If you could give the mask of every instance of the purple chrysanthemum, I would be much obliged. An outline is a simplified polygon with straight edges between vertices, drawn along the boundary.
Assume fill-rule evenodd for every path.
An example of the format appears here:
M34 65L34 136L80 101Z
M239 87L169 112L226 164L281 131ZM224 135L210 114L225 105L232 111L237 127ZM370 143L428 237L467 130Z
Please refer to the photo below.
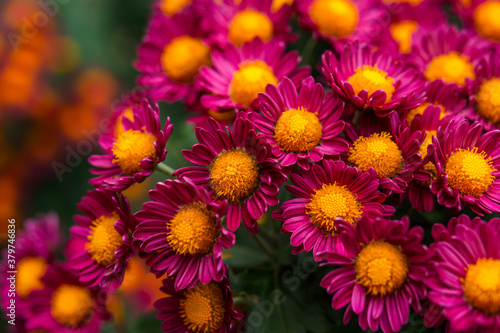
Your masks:
M134 183L141 183L152 173L157 163L163 161L167 153L165 146L173 128L168 117L163 129L161 129L159 111L157 103L153 109L145 98L140 106L132 106L132 119L121 117L124 131L117 138L108 134L102 136L99 141L101 146L105 151L105 155L92 155L88 160L94 167L90 171L97 176L89 181L91 185L106 187L116 191L123 191Z
M84 215L75 215L74 219L78 223L70 229L72 235L75 240L79 240L85 244L81 250L71 254L67 264L77 273L80 282L84 283L91 287L99 286L110 293L119 287L123 280L127 263L132 255L132 239L131 235L137 223L130 211L130 207L126 198L121 195L110 191L98 189L94 191L89 191L77 206Z
M216 199L228 201L227 224L229 230L234 231L239 227L241 219L250 232L256 233L258 229L257 220L261 218L268 208L279 203L278 199L279 187L284 183L286 179L272 154L272 149L265 139L257 137L253 123L249 121L246 113L240 112L234 122L232 130L226 127L226 132L214 119L209 119L208 129L198 128L195 134L200 144L195 144L192 149L183 151L184 158L201 167L187 167L177 170L173 175L182 180L190 180L196 184L210 189Z
M428 270L428 261L433 253L424 245L420 244L423 237L423 229L419 227L410 228L410 220L405 216L399 221L391 221L383 219L372 220L368 218L361 218L355 227L348 223L341 220L338 224L338 229L346 250L346 255L331 253L320 254L320 258L327 260L328 264L340 267L325 275L321 283L328 293L334 293L331 306L336 310L348 305L344 317L344 323L348 322L354 313L359 316L359 325L364 330L370 328L374 332L380 328L385 333L399 331L408 320L410 309L410 305L417 313L421 308L420 301L426 297L426 289L424 283Z
M140 249L146 253L148 263L151 267L151 271L158 277L166 273L170 277L175 277L175 286L177 290L194 287L199 281L204 284L214 281L221 281L225 273L225 266L221 258L223 249L232 247L235 241L234 234L221 226L220 218L225 212L226 208L223 202L212 199L207 191L190 183L183 183L179 181L167 180L163 183L158 183L156 190L150 191L151 201L144 204L143 209L136 214L139 222L133 238L142 242Z
M394 212L393 207L381 204L385 201L386 196L377 190L379 182L374 171L362 172L355 168L347 166L344 162L336 162L329 160L325 160L320 164L315 164L307 171L303 170L290 175L293 185L286 185L287 190L298 197L283 203L280 209L273 212L273 218L283 222L282 232L291 235L291 244L295 247L293 254L312 250L315 259L320 252L332 252L345 255L346 251L338 235L337 225L338 221L346 221L354 225L362 217L373 219L378 217L389 218Z

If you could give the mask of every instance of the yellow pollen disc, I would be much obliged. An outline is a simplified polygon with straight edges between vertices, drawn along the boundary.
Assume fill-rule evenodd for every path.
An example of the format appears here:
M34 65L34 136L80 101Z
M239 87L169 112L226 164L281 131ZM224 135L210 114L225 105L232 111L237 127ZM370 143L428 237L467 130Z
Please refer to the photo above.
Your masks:
M411 50L411 37L413 33L417 30L418 26L417 22L410 20L406 20L404 21L397 22L390 25L390 31L393 39L397 41L399 45L399 51L402 53L409 53Z
M392 98L395 89L393 85L394 79L388 75L385 71L378 69L377 65L373 66L364 65L362 69L359 67L357 68L355 73L348 78L348 81L351 85L356 95L363 90L367 90L369 95L378 90L382 90L387 94L386 101L389 102Z
M309 112L300 106L298 109L291 109L282 113L275 126L275 131L274 140L280 145L282 150L289 152L306 152L310 151L320 142L322 135L322 127L316 113Z
M177 13L181 12L183 9L191 4L191 0L162 0L161 5L161 9L163 13L167 16L172 16Z
M271 9L272 12L276 12L280 10L284 5L289 5L291 6L293 4L294 0L273 0L272 4Z
M114 136L116 140L119 136L125 132L124 127L122 123L122 118L126 118L133 121L134 119L133 115L133 111L131 107L129 107L123 111L117 119L116 122L114 132Z
M242 11L236 15L230 24L228 33L229 35L229 40L238 47L241 47L244 43L252 41L254 38L258 37L265 42L269 41L273 37L274 31L274 26L271 20L263 13L251 9L247 9Z
M277 79L274 75L272 68L262 61L257 60L252 62L243 63L239 65L239 69L234 74L230 87L230 96L233 101L249 108L253 101L258 97L258 93L264 92L267 85L270 84L277 85L278 83Z
M473 66L469 61L468 57L462 55L455 51L453 51L447 54L440 55L432 59L425 70L424 75L431 82L438 79L442 79L447 83L455 83L460 86L464 86L465 84L466 78L475 79L475 74L473 70Z
M364 172L371 168L375 169L379 178L390 178L394 176L403 169L403 159L401 151L395 142L391 140L391 135L385 132L371 134L370 138L361 136L354 142L353 147L350 147L348 161Z
M199 283L192 289L188 289L185 293L185 298L180 300L180 306L179 315L183 320L188 329L196 333L209 333L214 332L219 329L224 318L225 310L225 302L221 290L215 283L212 282L206 285Z
M366 289L369 294L382 297L396 291L402 287L407 277L409 270L408 262L406 257L399 248L389 243L382 241L373 241L362 249L357 258L355 263L356 281Z
M116 212L114 212L109 216L102 216L92 222L90 234L87 237L88 241L87 246L88 252L92 255L92 259L96 261L98 264L106 266L115 262L116 260L114 253L123 243L122 236L118 233L114 227L115 222L120 219Z
M485 38L492 40L496 42L500 41L500 22L498 18L500 17L500 1L495 0L491 0L481 3L474 11L473 16L473 20L474 26L478 34Z
M406 116L406 120L410 126L412 122L415 117L415 116L424 114L425 109L432 103L426 102L424 102L419 106L409 111ZM444 118L448 113L446 110L446 108L442 105L438 103L437 103L432 104L432 105L440 107L440 114L439 118L440 120Z
M71 285L62 285L53 292L51 303L51 314L59 323L68 327L77 327L86 323L90 318L94 309L94 302L91 296L90 291L83 287Z
M215 215L207 209L205 205L201 203L193 203L181 208L176 214L172 220L167 222L167 228L171 230L167 235L167 239L174 252L179 255L200 256L206 255L212 251L213 247L217 240L220 233L220 229L217 225Z
M138 172L142 171L141 162L145 157L154 157L156 153L154 145L156 138L154 135L135 130L128 130L121 134L113 145L112 151L113 153L113 163L117 163L125 174L131 176Z
M226 199L235 202L239 202L252 194L259 184L259 168L257 162L254 157L244 150L236 149L222 152L215 160L212 165L210 178L217 197Z
M419 153L422 157L423 158L427 156L427 151L428 145L432 143L432 137L436 135L438 131L434 130L427 130L426 132L426 136L419 149Z
M494 124L500 123L500 79L495 77L489 80L484 81L481 85L476 96L478 105L477 110L479 114L490 122Z
M211 55L210 48L199 39L185 35L176 38L166 45L161 56L161 61L162 67L167 76L174 81L187 84L191 84L202 66L211 66Z
M323 184L322 188L316 191L312 197L310 203L306 205L306 212L310 217L313 224L324 232L336 235L335 219L338 218L342 219L354 225L361 216L363 212L362 205L356 200L356 195L349 191L346 186L340 186L335 183L333 184Z
M27 298L31 291L38 290L43 288L43 284L40 279L45 273L48 267L47 263L43 258L39 257L25 257L18 262L17 266L16 289L18 295L23 298Z
M233 108L228 111L220 111L208 110L208 116L209 116L213 118L219 122L232 122L236 117L236 112Z
M486 158L486 153L482 150L479 154L477 151L477 146L473 150L465 149L458 149L453 152L446 162L445 171L448 176L448 185L451 187L457 187L459 191L462 195L471 195L475 197L478 197L485 193L488 188L493 182L495 178L491 173L497 170L492 166L491 157Z
M497 315L500 311L500 260L491 258L480 258L476 263L468 266L466 276L460 280L462 280L464 295L469 304L481 312L488 315Z
M350 0L315 0L309 8L309 14L311 19L317 26L320 33L326 36L340 38L346 37L350 35L354 32L359 19L358 11L355 5Z

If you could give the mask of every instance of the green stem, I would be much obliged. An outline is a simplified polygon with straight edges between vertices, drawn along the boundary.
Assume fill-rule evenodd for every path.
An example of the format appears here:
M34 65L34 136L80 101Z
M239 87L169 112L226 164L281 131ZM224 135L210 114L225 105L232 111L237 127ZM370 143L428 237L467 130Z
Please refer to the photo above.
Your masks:
M302 53L303 57L302 59L302 63L306 65L310 64L312 59L314 50L317 44L317 40L313 37L311 37L307 42L303 49Z
M158 163L160 164L157 164L156 169L161 172L167 175L168 176L172 177L174 172L176 171L176 170L166 164L162 163Z
M267 255L271 262L274 260L274 256L273 255L264 245L258 237L254 234L250 234L252 238L262 252L263 252Z

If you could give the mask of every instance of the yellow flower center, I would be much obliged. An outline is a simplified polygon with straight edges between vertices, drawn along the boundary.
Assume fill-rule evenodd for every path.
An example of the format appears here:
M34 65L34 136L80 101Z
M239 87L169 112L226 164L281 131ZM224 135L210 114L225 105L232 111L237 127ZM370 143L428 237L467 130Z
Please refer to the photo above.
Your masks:
M427 151L428 145L432 143L432 137L436 135L438 131L434 130L426 130L426 136L419 149L419 153L422 157L423 158L427 156Z
M112 151L114 157L112 162L118 164L125 174L131 176L143 170L140 164L143 159L147 157L154 157L156 153L154 143L156 139L154 135L135 130L128 130L121 134L113 145Z
M32 290L37 290L42 289L44 285L43 284L40 279L42 278L46 271L48 266L46 261L40 257L25 257L18 262L17 265L16 290L18 295L23 298L27 298Z
M203 256L211 252L217 240L220 233L220 229L217 225L214 213L210 212L204 204L200 203L193 203L181 208L176 214L172 220L167 222L167 227L170 231L167 236L167 240L177 255Z
M364 137L360 136L354 143L349 152L348 161L364 172L371 168L375 169L379 178L390 178L396 175L403 167L403 159L401 151L395 142L391 140L391 134L384 132L372 134L370 137Z
M476 263L468 266L466 276L460 280L462 280L464 295L469 304L481 312L488 315L497 315L500 311L500 260L491 258L480 258Z
M191 4L191 0L162 0L161 5L161 9L162 11L165 15L170 17L177 13L181 12L183 9Z
M349 191L346 186L340 186L335 183L333 184L323 184L322 188L316 191L312 197L310 203L306 205L306 213L310 215L311 220L315 226L327 233L336 235L335 219L340 218L354 225L361 216L363 212L362 205L356 200L356 195Z
M415 116L424 114L425 109L432 103L426 102L424 102L419 106L409 111L406 116L406 120L410 126L412 122L415 117ZM437 103L432 104L432 105L440 107L440 114L439 118L440 120L444 118L448 113L446 110L446 108L442 105L438 103Z
M390 101L395 90L395 88L393 85L394 79L388 75L385 71L378 69L377 65L374 66L364 65L362 69L359 66L356 70L355 73L348 78L348 81L351 85L356 95L363 90L367 90L369 95L378 90L382 90L387 94L386 101Z
M382 241L373 241L362 249L357 258L355 264L356 277L357 283L361 284L366 289L369 294L382 297L396 291L402 287L407 277L409 270L408 262L406 257L399 248L389 243Z
M267 85L270 84L277 85L278 83L277 79L274 75L272 68L262 61L257 60L252 62L248 62L240 64L239 69L234 74L233 79L230 85L230 96L233 101L249 108L253 101L258 97L258 93L264 92Z
M448 185L451 187L457 187L462 195L473 195L474 197L478 197L485 193L488 188L493 182L495 178L491 173L497 170L492 166L491 157L486 158L486 153L482 150L479 154L477 151L477 146L471 150L467 149L458 149L453 152L446 162L445 171L448 175Z
M236 111L233 109L231 109L227 111L222 111L208 110L208 116L214 118L216 121L221 122L232 122L236 117Z
M90 291L83 287L71 285L60 285L54 292L51 299L51 314L59 323L68 327L77 327L86 323L90 318L93 312L95 304L91 296Z
M106 266L115 262L116 260L114 253L123 243L122 237L116 230L114 226L115 222L119 219L118 213L114 212L109 216L103 215L92 222L90 234L87 237L88 241L87 245L88 251L92 256L92 259L96 261L98 264Z
M254 157L244 150L236 149L222 152L215 160L212 165L210 176L211 181L217 197L226 199L235 202L239 202L252 194L259 184L259 168L257 162Z
M316 113L309 112L300 106L298 109L291 109L282 113L275 126L275 131L274 140L282 147L281 149L288 152L306 152L310 151L320 142L322 135L322 127Z
M192 83L194 79L198 74L201 66L211 66L211 55L210 48L199 39L185 35L176 38L166 45L161 56L161 62L164 72L174 81L187 84Z
M280 10L284 5L289 5L291 6L293 4L294 0L273 0L272 4L271 9L272 12L276 12Z
M455 83L460 86L464 86L465 84L466 78L475 79L475 75L472 64L469 61L468 57L462 55L455 51L453 51L447 54L440 55L432 59L424 73L425 77L431 82L435 80L442 79L447 83Z
M309 8L309 14L311 19L317 26L320 33L326 36L341 38L349 36L354 32L359 19L358 11L355 5L350 0L315 0Z
M477 104L478 102L477 110L479 114L490 122L496 124L500 122L500 79L494 77L494 78L484 81L481 85L477 94Z
M242 11L236 15L230 24L229 29L229 40L238 47L241 47L244 43L252 41L254 38L259 37L262 41L267 42L273 37L274 31L274 26L271 20L263 13L251 9L247 9Z
M500 41L500 22L498 18L500 17L500 1L495 0L491 0L481 3L474 11L473 16L473 20L474 26L479 35L485 38L492 40L496 42Z
M121 134L125 133L124 127L122 123L123 118L126 118L132 121L134 120L133 111L131 106L123 111L117 119L116 122L114 132L114 136L116 140Z
M180 300L180 306L179 315L183 320L188 329L196 333L209 333L214 332L219 329L224 318L225 310L225 302L221 290L215 283L212 282L206 285L199 283L192 289L188 289L185 293L185 298Z
M405 20L403 21L397 22L390 25L390 31L393 39L397 41L399 45L399 51L402 53L409 53L411 50L411 37L413 33L417 30L418 26L417 22L410 20Z

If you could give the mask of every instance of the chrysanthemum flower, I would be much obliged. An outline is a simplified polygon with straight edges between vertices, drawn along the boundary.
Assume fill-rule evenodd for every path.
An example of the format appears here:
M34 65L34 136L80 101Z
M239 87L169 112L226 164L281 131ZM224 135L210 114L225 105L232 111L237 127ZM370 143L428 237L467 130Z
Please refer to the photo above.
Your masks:
M122 117L124 132L116 138L110 135L103 135L99 141L101 146L105 151L106 155L94 155L89 158L89 162L94 166L90 171L97 176L88 182L93 185L108 187L115 191L123 191L134 183L141 183L152 173L157 163L164 160L167 152L165 145L173 129L168 117L164 129L161 129L158 104L151 107L148 101L144 99L141 105L132 107L132 120L127 117Z
M425 133L425 138L421 144L418 152L422 158L421 167L415 170L413 174L413 180L409 183L408 190L408 197L410 202L415 209L420 212L425 211L432 211L434 208L434 196L430 189L430 181L437 178L437 171L435 166L430 160L433 153L433 148L431 148L431 153L428 155L428 147L432 142L432 137L436 135L437 131L440 127L445 128L454 117L450 112L447 116L443 111L445 109L428 103L422 114L417 113L412 119L410 128L412 132L419 131ZM446 88L450 86L442 86ZM410 118L408 113L407 118Z
M406 189L409 183L413 178L413 172L420 167L422 156L418 155L419 149L425 137L425 133L418 131L413 132L408 128L404 128L400 125L398 117L394 114L388 117L382 118L378 118L372 114L363 114L359 119L359 129L350 128L345 132L352 143L346 159L352 165L364 172L372 168L376 171L377 175L380 180L380 184L387 194L396 193L403 193Z
M208 129L197 128L196 134L199 144L195 144L191 150L184 150L183 155L189 161L203 167L187 167L177 170L173 175L182 180L190 180L196 184L210 189L216 199L228 201L227 224L229 230L234 231L239 227L241 219L250 232L257 233L258 227L257 222L267 210L269 206L273 206L279 203L278 197L279 189L286 179L272 154L272 148L263 138L258 139L252 122L249 121L246 113L239 113L231 131L227 127L225 132L218 123L210 119Z
M260 39L256 39L251 42L244 44L240 50L231 44L222 52L214 51L212 55L213 61L213 68L203 67L200 72L200 83L209 93L202 96L201 101L206 108L213 110L234 108L245 109L258 107L257 99L258 93L263 92L268 84L277 85L285 75L298 87L310 72L308 67L296 68L300 61L300 58L297 51L285 53L285 44L274 40L264 44Z
M367 218L361 218L355 227L343 221L339 222L337 227L348 255L329 253L320 254L320 258L327 260L328 264L341 267L327 274L322 280L321 285L329 293L334 293L331 306L336 310L348 305L344 317L344 323L348 322L354 313L358 315L360 327L364 330L369 328L373 331L380 329L386 333L399 331L403 325L407 322L411 305L416 312L421 308L420 301L426 297L426 289L423 282L427 275L427 262L432 255L425 245L420 244L423 237L423 229L419 227L409 228L410 222L406 216L399 221L390 221L382 219L371 220Z
M174 289L174 280L168 278L163 281L163 287L160 289L170 297L160 299L154 303L155 308L159 310L157 318L162 321L162 328L163 332L174 333L229 333L233 326L232 322L243 318L243 314L239 311L232 308L233 300L228 278L226 277L219 283L211 282L208 284L197 283L194 287L188 289L178 290Z
M467 93L476 78L474 70L475 64L478 58L492 45L466 29L459 31L455 27L444 25L442 27L427 31L419 31L413 35L412 53L410 54L410 58L417 66L423 70L424 77L430 82L437 80L441 80L461 90L464 94Z
M335 47L341 50L344 43L349 41L358 40L365 42L373 42L381 37L383 29L387 26L387 15L384 9L378 1L368 0L303 0L297 2L297 8L300 15L300 23L305 29L314 31L316 35L318 35L332 42Z
M111 105L112 111L111 115L109 118L109 124L104 134L115 138L116 139L125 132L123 122L123 118L126 118L133 122L134 121L133 114L133 107L140 107L143 97L143 93L137 93L131 92L126 94L125 94L121 100Z
M388 32L388 38L381 39L381 46L390 48L395 51L406 54L411 51L412 34L421 29L426 30L433 29L446 23L446 17L443 12L434 2L430 3L424 3L418 6L415 6L408 2L397 2L389 5L389 10L391 14L389 27L386 31Z
M54 253L60 242L60 234L59 217L54 213L50 213L43 215L39 215L32 219L27 219L24 224L22 231L18 232L12 247L7 248L2 251L2 259L0 266L3 275L0 284L1 305L6 309L10 304L10 300L14 298L18 317L15 319L24 319L27 314L25 310L29 303L29 296L32 291L42 289L44 285L41 279L54 259ZM6 279L6 271L17 271L15 283L15 297L8 296L11 292L10 281Z
M315 258L319 252L331 252L345 255L346 251L339 237L337 227L338 221L345 221L355 225L360 218L364 217L373 219L378 217L389 218L394 212L394 208L382 204L387 197L377 190L379 182L374 172L361 172L357 169L348 166L343 162L336 162L329 160L325 160L320 164L314 164L310 170L291 174L290 178L294 185L286 185L287 190L298 197L283 203L280 209L276 210L272 215L276 220L283 222L282 232L291 235L291 245L295 246L294 254L304 251L312 251Z
M481 122L486 130L500 129L500 101L498 97L500 94L500 57L497 52L490 52L480 58L476 67L477 82L471 93L470 100L471 108L466 109L464 114L469 120Z
M187 105L196 104L201 89L197 80L201 66L211 66L211 47L206 40L206 33L201 29L199 20L192 14L187 13L176 15L170 19L161 14L154 16L152 20L143 43L138 49L138 59L135 66L142 74L138 77L138 82L150 90L149 94L153 101L176 101L182 99Z
M27 330L40 330L50 332L87 333L99 332L101 324L111 318L105 307L106 293L102 290L98 288L88 289L82 284L78 282L77 278L67 266L49 266L46 275L41 279L44 285L43 289L33 291L30 297L30 307L26 325Z
M450 221L451 227L446 228L436 225L433 229L433 235L436 241L433 245L436 251L433 262L433 269L429 278L425 281L429 289L429 300L444 309L441 313L449 322L449 332L475 331L480 332L497 332L500 325L500 275L499 218L486 223L477 218L471 221L468 217L462 216L458 219L454 218Z
M219 3L216 1L208 1L212 4L205 12L203 23L203 28L211 32L210 39L222 48L227 47L229 43L239 48L244 44L252 41L257 38L266 43L273 39L286 42L292 41L291 28L287 25L292 13L292 7L283 0L279 9L278 4L274 4L274 0L244 0L240 1L226 0Z
M151 267L151 271L159 277L165 273L170 277L175 277L175 286L176 290L194 287L198 281L206 284L212 281L221 281L226 270L221 257L223 248L233 247L235 241L234 234L221 227L220 218L226 209L225 204L211 198L207 191L194 185L171 180L167 180L163 183L158 183L156 190L150 191L151 202L144 203L142 210L136 214L139 221L133 238L142 242L140 250L147 253L147 262Z
M452 1L465 27L475 30L478 35L492 42L496 43L500 42L500 25L497 19L500 15L500 1L496 0L457 0Z
M316 162L322 160L323 156L337 156L348 151L349 147L347 143L340 135L346 126L344 122L339 120L343 113L345 104L332 94L327 95L324 101L324 89L320 83L314 83L313 77L308 77L300 89L299 93L291 80L285 77L278 86L270 85L266 86L266 93L259 94L259 106L261 113L254 116L255 124L271 145L274 156L279 159L282 166L291 169L296 164L305 169L310 167L309 160Z
M364 111L374 109L376 116L385 117L394 110L403 111L417 107L424 99L424 84L418 71L405 62L396 62L392 55L380 50L375 50L366 44L362 44L355 42L346 44L338 60L331 51L326 51L322 58L323 65L322 70L333 90L345 101L351 104L356 108Z
M500 150L497 149L500 144L500 130L491 131L481 135L482 125L477 122L470 124L465 119L461 123L451 122L447 128L438 131L437 137L433 137L433 144L435 148L435 152L432 157L432 161L435 165L437 170L437 179L431 181L430 189L437 197L438 203L457 211L462 210L466 202L472 210L479 215L490 214L494 212L500 212L500 167Z
M77 206L84 215L75 215L74 219L78 223L70 229L72 237L85 243L84 248L74 253L68 260L68 264L78 275L79 281L92 287L99 286L107 291L112 292L121 285L127 263L132 255L132 239L131 234L137 223L130 211L130 207L126 198L119 194L110 191L98 189L94 191L89 191Z

